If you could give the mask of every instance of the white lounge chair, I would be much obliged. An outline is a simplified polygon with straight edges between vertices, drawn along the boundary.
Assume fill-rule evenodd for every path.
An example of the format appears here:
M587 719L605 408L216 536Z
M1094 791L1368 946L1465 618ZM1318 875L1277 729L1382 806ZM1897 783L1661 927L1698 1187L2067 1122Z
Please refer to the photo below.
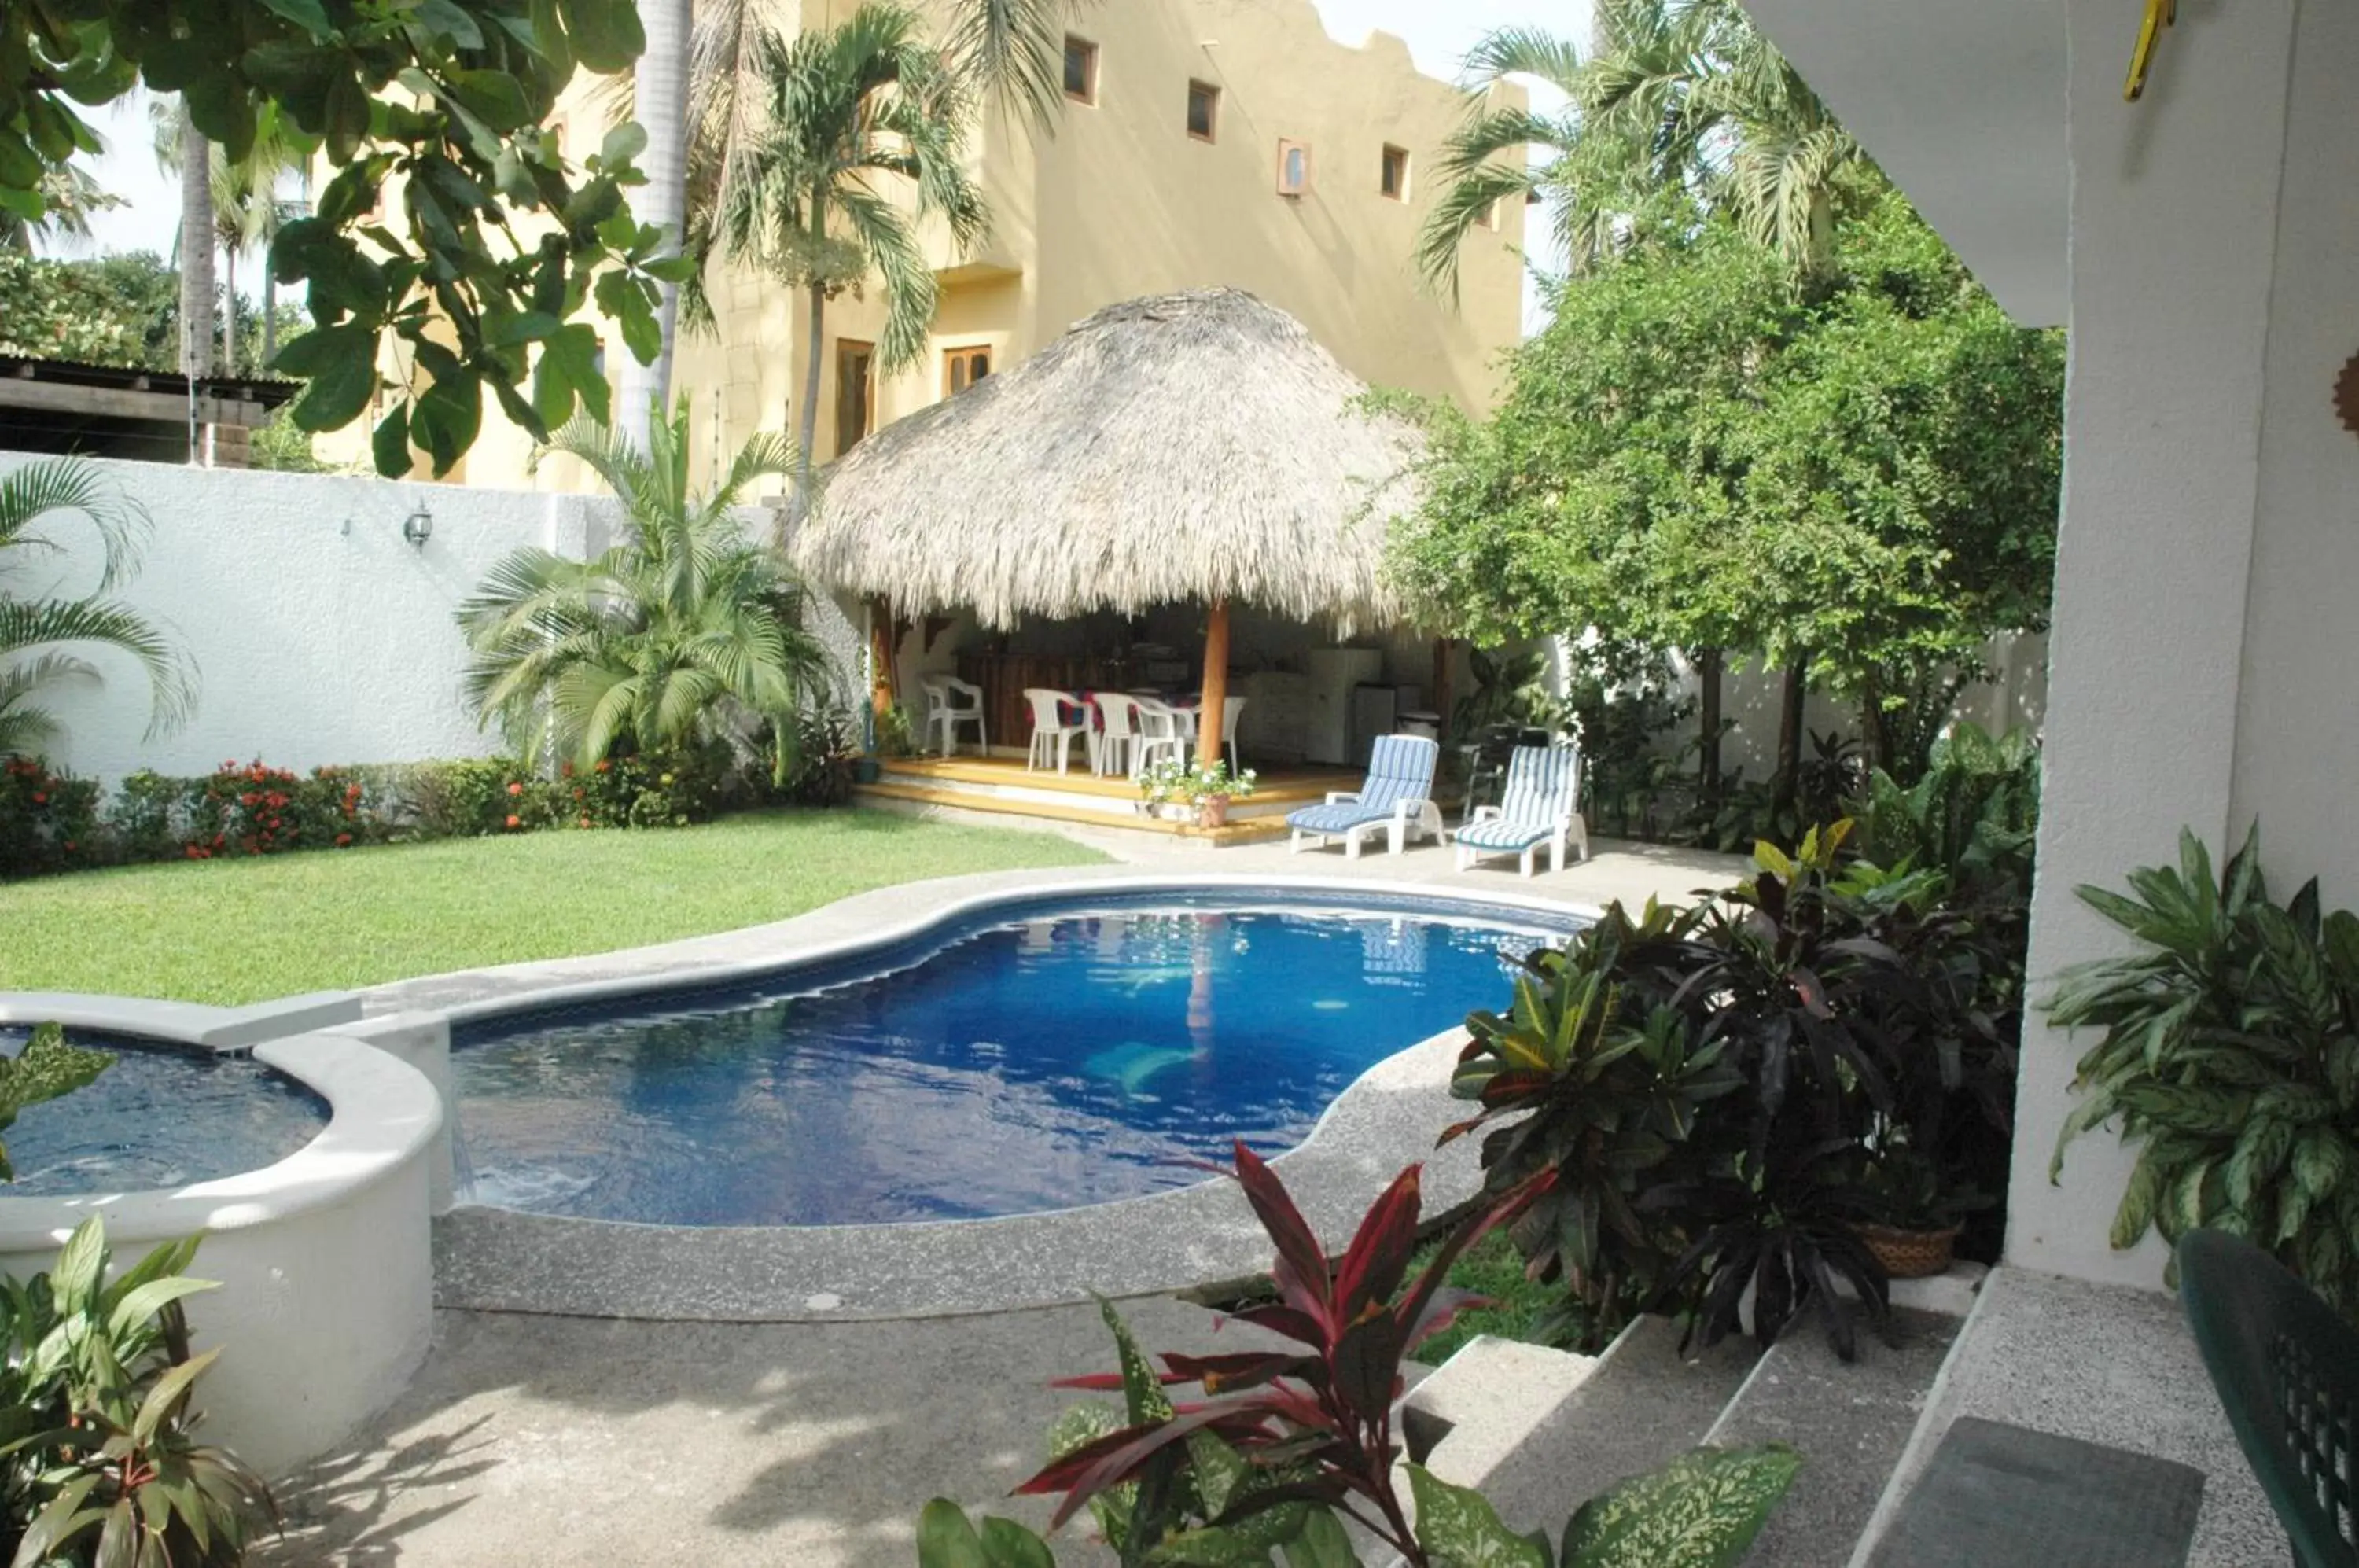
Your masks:
M1027 757L1027 771L1049 768L1052 756L1056 771L1061 775L1069 771L1071 746L1074 735L1084 736L1085 750L1090 729L1085 710L1081 724L1069 724L1064 722L1063 707L1082 705L1074 695L1050 689L1028 688L1023 692L1031 709L1032 732Z
M920 681L926 699L923 732L930 739L939 730L940 756L950 757L955 749L955 735L959 726L971 724L975 727L977 751L988 755L988 745L984 707L984 694L981 686L949 677L931 677Z
M1580 859L1588 857L1586 825L1579 811L1580 753L1572 746L1517 746L1509 760L1502 803L1476 808L1471 820L1455 833L1458 869L1467 869L1483 855L1519 855L1523 877L1534 876L1538 852L1544 844L1550 850L1551 870L1562 871L1569 844Z
M1307 842L1323 843L1330 838L1343 838L1347 858L1357 858L1365 837L1380 829L1387 834L1389 853L1401 854L1412 832L1440 837L1444 827L1439 808L1430 798L1439 749L1435 740L1395 734L1375 739L1366 778L1359 791L1329 791L1322 805L1299 809L1288 815L1289 853L1299 853Z

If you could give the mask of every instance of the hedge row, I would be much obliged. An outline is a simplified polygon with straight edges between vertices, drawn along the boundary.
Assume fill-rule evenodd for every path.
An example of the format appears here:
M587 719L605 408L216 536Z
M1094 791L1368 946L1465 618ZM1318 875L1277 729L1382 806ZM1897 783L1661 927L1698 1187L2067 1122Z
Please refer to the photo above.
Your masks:
M226 762L211 775L190 778L136 772L108 792L93 780L59 774L38 760L10 757L0 773L0 877L19 877L107 865L347 848L374 844L557 830L687 825L731 810L775 802L783 797L764 778L742 774L725 745L612 758L580 773L569 765L552 779L511 757L317 768L305 775L263 764Z

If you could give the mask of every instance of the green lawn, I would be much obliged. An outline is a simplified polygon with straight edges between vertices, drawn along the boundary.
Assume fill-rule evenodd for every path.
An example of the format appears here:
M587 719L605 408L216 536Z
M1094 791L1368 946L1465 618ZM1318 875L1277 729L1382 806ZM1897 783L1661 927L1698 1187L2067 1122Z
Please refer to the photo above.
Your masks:
M234 1005L315 989L354 987L463 968L618 949L785 919L858 891L915 879L990 870L1086 864L1103 857L1051 835L931 823L875 811L756 813L688 830L550 833L133 867L66 876L0 887L0 988L91 991Z
M1571 1324L1560 1321L1566 1303L1562 1285L1534 1282L1524 1278L1524 1261L1504 1233L1495 1232L1478 1242L1456 1261L1447 1277L1450 1286L1474 1290L1493 1304L1463 1313L1446 1331L1425 1341L1412 1355L1419 1361L1437 1367L1466 1342L1481 1334L1567 1348L1577 1335ZM1408 1278L1416 1279L1439 1246L1430 1242L1413 1259Z

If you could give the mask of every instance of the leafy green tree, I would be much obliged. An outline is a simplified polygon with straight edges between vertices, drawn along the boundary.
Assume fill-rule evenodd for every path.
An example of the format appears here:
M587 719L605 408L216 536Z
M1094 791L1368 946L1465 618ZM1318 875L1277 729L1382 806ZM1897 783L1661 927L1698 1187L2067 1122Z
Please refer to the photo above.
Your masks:
M1735 0L1598 0L1591 55L1538 27L1501 28L1480 40L1464 63L1469 85L1488 86L1513 75L1536 76L1567 96L1567 109L1551 114L1480 103L1444 147L1441 193L1420 231L1419 262L1430 282L1454 291L1460 247L1496 201L1537 195L1548 201L1556 244L1575 274L1594 267L1631 237L1635 220L1658 194L1678 192L1732 216L1751 238L1777 251L1799 274L1815 274L1826 266L1843 192L1865 166L1864 153L1745 14Z
M46 179L101 147L81 110L121 98L137 85L185 100L194 132L244 160L267 109L283 111L340 171L321 193L315 215L286 225L272 249L279 278L306 283L316 332L286 350L278 368L310 381L292 416L308 430L339 429L362 416L378 391L379 347L390 338L413 375L377 429L374 449L381 470L408 472L412 442L443 473L473 441L486 396L539 437L582 407L603 416L609 399L592 325L571 319L589 304L616 320L634 354L651 355L658 282L679 267L660 257L661 234L631 219L624 192L642 179L633 161L643 138L620 132L581 169L567 167L544 123L578 67L602 74L627 71L645 45L634 0L422 0L417 5L369 5L355 0L29 0L0 13L0 209L39 223L50 210ZM379 205L397 178L398 201Z
M1760 650L1780 667L1806 670L1810 683L1859 705L1868 763L1914 777L1960 688L1985 672L1983 648L1996 633L2044 629L2049 608L2061 473L2062 337L2013 323L1900 197L1888 191L1842 230L1833 286L1760 372L1757 409L1746 422L1741 493L1749 539L1742 555L1758 564L1770 604Z
M136 501L110 488L97 467L80 459L66 458L27 463L0 475L0 756L35 753L60 732L56 718L37 702L44 691L67 679L96 679L100 672L75 649L105 647L129 655L143 669L151 691L150 736L176 727L194 709L194 671L151 624L108 594L135 571L150 519ZM28 560L51 556L64 547L39 528L44 519L77 514L95 530L101 545L102 574L94 593L78 599L12 593L9 580L22 573Z
M988 222L983 197L964 169L962 156L974 102L966 83L926 35L918 14L892 4L867 4L836 27L766 35L761 46L762 126L719 220L722 255L753 264L807 294L807 340L799 442L806 487L816 434L827 300L877 277L886 316L877 343L880 367L888 372L907 366L922 354L936 306L936 277L917 234L919 221L937 213L962 249L980 238ZM893 200L903 181L915 191L914 209Z
M1943 709L1993 634L2044 625L2060 482L2061 346L2057 336L2014 327L1897 195L1886 194L1839 226L1826 274L1806 291L1724 214L1682 225L1658 208L1640 244L1557 291L1554 321L1514 354L1510 393L1489 422L1440 419L1425 464L1426 500L1396 533L1393 568L1443 629L1483 641L1595 629L1609 640L1658 649L1713 649L1792 670L1862 706L1874 761L1912 779L1931 730L1908 717Z
M1593 629L1608 646L1701 653L1704 784L1716 783L1720 650L1750 654L1767 643L1771 610L1754 564L1736 550L1743 522L1742 487L1758 368L1797 328L1802 311L1776 259L1724 221L1676 220L1674 198L1658 198L1651 240L1555 291L1552 324L1513 354L1510 393L1487 422L1439 411L1423 470L1425 501L1394 534L1391 564L1404 590L1446 631L1484 644Z
M782 437L765 433L746 443L716 489L701 496L690 492L690 402L680 398L668 419L653 421L644 454L599 424L579 420L562 429L548 449L579 458L611 488L625 513L622 539L595 559L579 562L535 547L517 550L498 564L457 614L473 655L465 687L484 724L500 723L513 742L531 753L553 743L577 766L591 767L620 747L647 751L702 738L742 736L767 724L775 775L783 779L791 762L797 715L832 674L825 648L800 626L800 587L766 546L749 538L736 507L758 479L792 472L796 454Z

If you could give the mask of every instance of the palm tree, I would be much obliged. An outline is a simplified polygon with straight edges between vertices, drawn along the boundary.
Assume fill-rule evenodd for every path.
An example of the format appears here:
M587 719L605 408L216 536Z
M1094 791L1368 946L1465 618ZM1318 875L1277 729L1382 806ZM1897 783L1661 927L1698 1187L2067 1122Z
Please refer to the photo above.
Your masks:
M225 319L221 333L223 375L238 374L237 265L241 254L259 246L266 256L264 312L265 362L275 354L275 278L267 261L268 246L283 223L301 214L301 205L282 200L277 192L286 175L302 173L317 144L274 106L265 106L246 158L233 162L221 146L196 139L204 152L208 175L204 209L212 242L203 247L208 299L213 251L221 252ZM150 104L158 167L186 172L189 167L187 121L176 105ZM184 322L190 307L188 255L191 245L184 185L182 255Z
M1478 103L1445 147L1440 166L1444 190L1419 234L1419 267L1434 287L1454 293L1462 243L1496 201L1548 199L1554 241L1566 264L1579 273L1618 247L1656 202L1726 208L1757 242L1778 249L1802 276L1816 274L1829 258L1836 200L1845 176L1865 161L1864 151L1732 0L1598 0L1593 50L1585 60L1574 44L1532 28L1504 29L1484 37L1464 61L1468 86L1484 88L1513 75L1532 75L1562 92L1570 105L1553 115Z
M210 144L195 129L183 104L179 107L177 150L181 189L181 223L179 243L181 372L191 378L210 376L213 366L215 301L212 246L215 222L212 198Z
M647 751L701 738L743 739L761 722L769 725L774 775L782 779L792 759L797 714L827 685L832 672L823 646L801 627L799 584L765 545L750 539L735 508L757 480L794 471L795 451L777 434L758 435L741 450L718 489L699 497L689 491L690 400L679 398L668 419L652 419L645 452L604 426L577 417L545 449L577 457L612 488L625 515L621 539L595 559L580 562L536 547L517 550L499 563L456 615L473 654L465 686L482 724L500 723L514 744L537 756L552 744L579 766L591 767L620 746Z
M640 162L647 180L635 201L635 217L663 231L675 246L682 242L686 214L691 39L691 0L637 0L646 45L632 71L634 103L648 141ZM643 366L633 354L623 356L617 379L616 432L638 446L648 443L655 407L669 394L679 290L674 284L660 283L657 309L659 345L655 361Z
M799 27L799 8L788 0L707 0L690 8L679 0L643 0L641 14L648 46L632 77L618 79L606 101L618 118L639 117L649 131L646 184L633 200L641 219L675 228L685 253L703 262L722 248L723 214L731 208L764 128L766 38L793 34ZM1062 43L1065 20L1091 0L953 0L944 53L951 71L975 98L1020 111L1037 128L1050 129L1062 107ZM622 372L626 416L636 402L661 403L668 395L677 320L683 315L691 326L711 324L711 307L701 270L675 293L667 286L659 356L643 374L627 363ZM668 83L685 62L685 114L657 105L661 93L676 105L680 98ZM666 159L667 136L679 139L679 158Z
M964 79L924 37L919 15L895 4L869 4L834 28L809 30L789 38L767 31L758 46L764 99L761 126L718 218L723 255L752 263L808 294L806 360L800 422L801 488L808 496L818 413L826 300L879 278L886 317L877 341L880 367L887 373L913 365L923 352L936 305L935 276L918 238L917 221L937 212L962 251L980 238L988 222L983 197L962 166L962 153L973 100ZM914 212L894 200L904 181L915 194Z
M0 475L0 755L34 754L59 734L60 724L36 699L60 680L101 678L98 669L72 649L104 646L129 655L144 670L151 692L150 737L176 728L194 708L194 672L155 627L108 594L135 572L150 520L138 503L109 488L98 468L80 459L61 458L27 463ZM92 594L81 598L18 597L5 590L6 571L27 556L61 554L65 547L36 528L43 518L77 514L96 532L101 549L101 579Z

